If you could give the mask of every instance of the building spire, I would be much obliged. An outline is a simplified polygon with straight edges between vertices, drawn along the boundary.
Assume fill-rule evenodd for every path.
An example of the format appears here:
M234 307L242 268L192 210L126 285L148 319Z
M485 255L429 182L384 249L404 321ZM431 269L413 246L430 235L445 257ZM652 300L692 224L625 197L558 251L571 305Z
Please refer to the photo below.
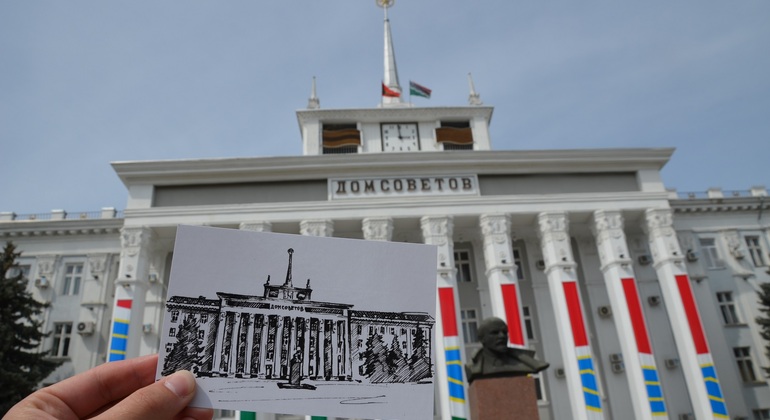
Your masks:
M291 247L287 250L289 255L287 273L285 282L283 285L284 287L288 286L289 287L293 287L292 282L292 258L294 251Z
M316 94L316 78L314 75L312 79L311 95L309 99L308 98L308 103L307 108L310 109L316 109L320 108L320 101Z
M399 96L389 95L383 95L382 102L382 106L397 106L403 104L403 100L401 96L402 91L399 82L396 61L388 15L388 9L394 4L394 0L376 0L378 6L384 8L384 69L383 86L393 92L397 93Z
M470 91L468 101L470 105L481 105L483 104L481 100L480 101L480 96L475 90L475 89L471 73L469 71L468 75L468 79Z

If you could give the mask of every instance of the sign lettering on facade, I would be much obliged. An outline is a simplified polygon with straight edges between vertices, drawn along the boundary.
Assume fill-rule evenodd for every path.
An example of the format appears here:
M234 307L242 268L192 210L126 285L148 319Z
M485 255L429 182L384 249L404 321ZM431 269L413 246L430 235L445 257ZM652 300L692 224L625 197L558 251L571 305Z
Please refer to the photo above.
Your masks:
M441 175L439 176L419 176L356 178L330 178L328 182L329 196L330 200L337 200L361 198L372 198L418 196L455 195L479 195L478 180L477 175L465 175L459 176Z

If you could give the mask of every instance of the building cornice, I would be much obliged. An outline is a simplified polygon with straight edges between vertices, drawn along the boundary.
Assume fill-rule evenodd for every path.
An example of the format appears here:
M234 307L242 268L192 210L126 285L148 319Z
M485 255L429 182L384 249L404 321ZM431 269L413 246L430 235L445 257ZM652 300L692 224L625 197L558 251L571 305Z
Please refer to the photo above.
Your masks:
M491 122L493 111L493 106L468 106L464 107L406 107L351 109L305 109L295 111L301 128L305 122L322 121L343 121L367 123L410 121L420 121L463 118L482 118Z
M379 176L393 174L427 175L448 172L456 174L500 175L505 174L547 174L629 172L644 170L659 170L669 161L674 148L635 148L631 149L547 150L444 152L384 153L306 156L143 161L113 162L112 166L125 185L188 185L251 182L266 182L323 179L343 174L347 176Z
M754 197L733 197L715 198L693 199L674 199L670 200L670 205L675 213L709 213L732 212L763 211L770 211L770 198L763 196L758 196Z
M125 222L122 218L114 218L112 219L68 220L32 220L0 222L0 238L9 238L22 237L24 238L37 237L73 236L92 235L117 235Z

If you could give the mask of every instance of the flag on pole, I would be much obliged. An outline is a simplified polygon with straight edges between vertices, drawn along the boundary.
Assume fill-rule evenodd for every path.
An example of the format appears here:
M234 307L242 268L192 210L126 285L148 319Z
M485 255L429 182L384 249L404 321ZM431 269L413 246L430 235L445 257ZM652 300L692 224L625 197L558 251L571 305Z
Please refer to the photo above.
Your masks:
M426 98L430 98L432 90L428 88L414 82L410 80L409 84L410 86L410 95L418 96Z
M382 96L387 97L400 97L400 92L398 92L389 88L383 83L382 84Z

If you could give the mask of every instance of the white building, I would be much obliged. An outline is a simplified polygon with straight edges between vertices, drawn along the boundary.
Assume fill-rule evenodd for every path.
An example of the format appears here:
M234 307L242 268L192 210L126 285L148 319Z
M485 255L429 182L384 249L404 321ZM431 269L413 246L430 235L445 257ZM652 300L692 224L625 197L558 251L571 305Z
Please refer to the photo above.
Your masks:
M674 150L657 148L582 150L493 151L488 129L494 108L483 105L470 80L469 105L453 107L415 107L398 97L385 97L379 106L366 109L322 109L314 89L306 109L297 111L303 146L302 156L164 161L115 162L112 166L128 190L127 208L74 215L59 210L43 216L0 213L0 240L17 243L33 294L52 305L45 313L45 329L52 332L42 347L66 362L49 378L52 383L106 361L157 352L176 226L180 223L248 230L433 244L440 249L435 281L440 305L436 318L436 419L468 418L467 382L460 366L479 345L473 336L479 320L494 315L508 320L512 346L531 347L552 366L538 377L541 419L770 418L770 390L760 367L770 365L756 324L758 284L770 280L770 201L763 186L740 192L711 191L682 196L666 189L659 174ZM383 89L401 93L387 19Z

